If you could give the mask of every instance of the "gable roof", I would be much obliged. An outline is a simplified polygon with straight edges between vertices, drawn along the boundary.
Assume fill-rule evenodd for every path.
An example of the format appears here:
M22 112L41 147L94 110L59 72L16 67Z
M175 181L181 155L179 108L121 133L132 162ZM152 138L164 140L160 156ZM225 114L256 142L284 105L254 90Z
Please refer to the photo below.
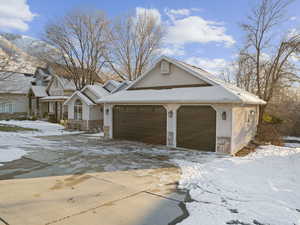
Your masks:
M74 84L73 80L65 78L66 77L62 77L57 75L53 75L51 78L51 80L48 85L46 89L48 92L52 84L55 79L60 83L63 89L63 90L67 90L74 91L76 90L75 84Z
M125 89L127 91L121 91L114 94L98 100L99 103L141 103L145 102L150 103L165 103L170 102L177 103L229 103L252 104L265 104L265 102L256 96L233 85L225 82L204 70L186 63L164 56L161 56L158 60L150 69ZM201 87L181 88L177 88L158 90L128 90L134 85L141 80L162 60L165 60L175 65L201 80L202 80L213 86Z
M7 77L3 80L0 80L0 93L15 94L27 94L30 88L31 84L31 83L34 79L35 78L31 75L26 75L22 73L6 72L0 72L0 77Z
M46 93L46 87L44 86L31 86L30 90L31 90L35 97L45 97L49 95Z
M109 94L109 92L100 85L88 85L84 87L81 91L82 93L86 90L88 89L89 90L99 98L101 98Z
M104 88L109 92L111 93L117 88L122 84L118 81L114 80L108 80L103 84L103 88ZM108 88L109 84L110 85L114 86L113 87L110 91Z
M88 105L94 105L96 104L85 95L79 91L77 91L73 93L64 103L64 105L67 105L73 98L78 97L85 103Z

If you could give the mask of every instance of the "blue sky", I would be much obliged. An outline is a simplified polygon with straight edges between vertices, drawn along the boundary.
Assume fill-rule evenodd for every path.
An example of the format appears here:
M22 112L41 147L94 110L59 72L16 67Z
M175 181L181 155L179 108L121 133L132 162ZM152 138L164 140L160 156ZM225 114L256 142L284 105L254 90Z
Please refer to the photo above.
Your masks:
M166 26L167 34L164 46L163 53L167 55L185 60L190 63L200 66L213 72L219 68L227 65L232 60L243 40L243 35L238 25L244 21L251 10L249 9L261 0L154 0L129 0L125 1L111 0L108 1L92 0L0 0L0 30L17 33L40 38L45 24L62 16L70 10L78 8L95 9L105 11L110 19L128 13L134 13L144 10L150 10ZM296 1L289 7L288 14L289 21L286 25L286 30L291 29L298 29L300 20L298 14L300 7L300 1Z

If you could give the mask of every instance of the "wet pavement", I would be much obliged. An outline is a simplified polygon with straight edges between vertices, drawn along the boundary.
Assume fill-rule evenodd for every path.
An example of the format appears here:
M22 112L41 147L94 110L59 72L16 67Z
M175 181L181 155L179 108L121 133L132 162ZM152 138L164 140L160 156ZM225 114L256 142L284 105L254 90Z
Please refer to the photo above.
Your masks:
M139 169L167 168L172 167L176 167L176 160L186 160L196 162L206 162L222 156L219 156L214 153L209 153L198 151L182 149L175 149L164 146L158 146L148 145L141 143L116 140L104 140L103 138L85 134L78 134L74 135L52 136L36 138L22 148L28 153L21 158L10 162L2 163L0 174L0 179L27 178L62 175L112 171L123 171Z

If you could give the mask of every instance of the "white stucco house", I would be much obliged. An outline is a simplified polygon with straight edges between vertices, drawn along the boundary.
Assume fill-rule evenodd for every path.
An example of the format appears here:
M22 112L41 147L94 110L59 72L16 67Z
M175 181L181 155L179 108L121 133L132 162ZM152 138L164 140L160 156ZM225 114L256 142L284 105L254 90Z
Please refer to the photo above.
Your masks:
M255 136L258 122L259 105L266 103L254 95L225 82L202 69L171 58L163 56L144 74L124 90L98 99L97 103L104 104L104 129L105 137L110 138L123 139L170 146L233 154L245 146Z
M71 129L86 130L93 130L95 129L102 130L103 126L103 104L96 104L96 100L100 99L109 94L109 93L100 83L95 85L88 85L84 87L81 91L76 91L66 100L64 104L68 109L68 119L67 128Z

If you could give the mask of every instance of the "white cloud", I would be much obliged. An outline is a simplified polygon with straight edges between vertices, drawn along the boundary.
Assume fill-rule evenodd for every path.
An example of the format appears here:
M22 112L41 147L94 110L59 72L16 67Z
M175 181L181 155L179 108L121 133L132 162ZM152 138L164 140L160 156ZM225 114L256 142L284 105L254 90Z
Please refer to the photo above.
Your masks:
M181 9L165 9L165 13L169 16L178 16L176 15L182 16L186 16L190 15L191 11L189 9L183 8Z
M300 34L300 31L298 29L294 28L293 28L289 30L286 36L286 38L291 38L295 36Z
M220 58L216 58L212 59L195 57L191 57L184 60L188 63L193 65L198 66L203 69L214 74L218 74L226 69L230 69L230 67L229 62L228 62L224 59Z
M297 19L297 18L298 17L294 16L289 18L291 19L289 20L293 21Z
M190 16L183 18L179 19L171 18L171 24L167 28L167 33L166 42L170 44L181 44L183 45L189 43L207 43L211 42L222 43L227 47L232 46L235 42L232 36L226 34L226 28L220 23L213 21L206 20L199 16Z
M4 0L0 1L0 29L5 31L9 30L14 29L22 31L26 31L28 29L28 25L27 23L31 21L37 15L33 13L32 13L26 0Z
M165 9L164 12L167 16L166 20L162 21L162 16L159 10L154 8L148 8L136 7L136 16L142 15L147 13L151 15L156 18L159 24L164 24L166 32L166 35L164 39L164 47L160 51L164 54L171 56L175 55L180 56L185 55L184 48L186 44L204 44L214 42L228 47L232 46L235 42L232 36L228 35L225 28L224 23L213 21L206 20L202 17L193 15L194 12L201 10L197 8L186 9L188 8L176 9Z
M173 56L181 56L185 55L184 47L182 45L178 45L174 44L176 45L169 45L161 49L160 50L160 54L164 55Z
M136 7L136 15L137 17L145 15L150 15L154 18L155 18L158 24L162 23L161 22L161 15L159 11L160 10L158 10L154 8L148 8Z

